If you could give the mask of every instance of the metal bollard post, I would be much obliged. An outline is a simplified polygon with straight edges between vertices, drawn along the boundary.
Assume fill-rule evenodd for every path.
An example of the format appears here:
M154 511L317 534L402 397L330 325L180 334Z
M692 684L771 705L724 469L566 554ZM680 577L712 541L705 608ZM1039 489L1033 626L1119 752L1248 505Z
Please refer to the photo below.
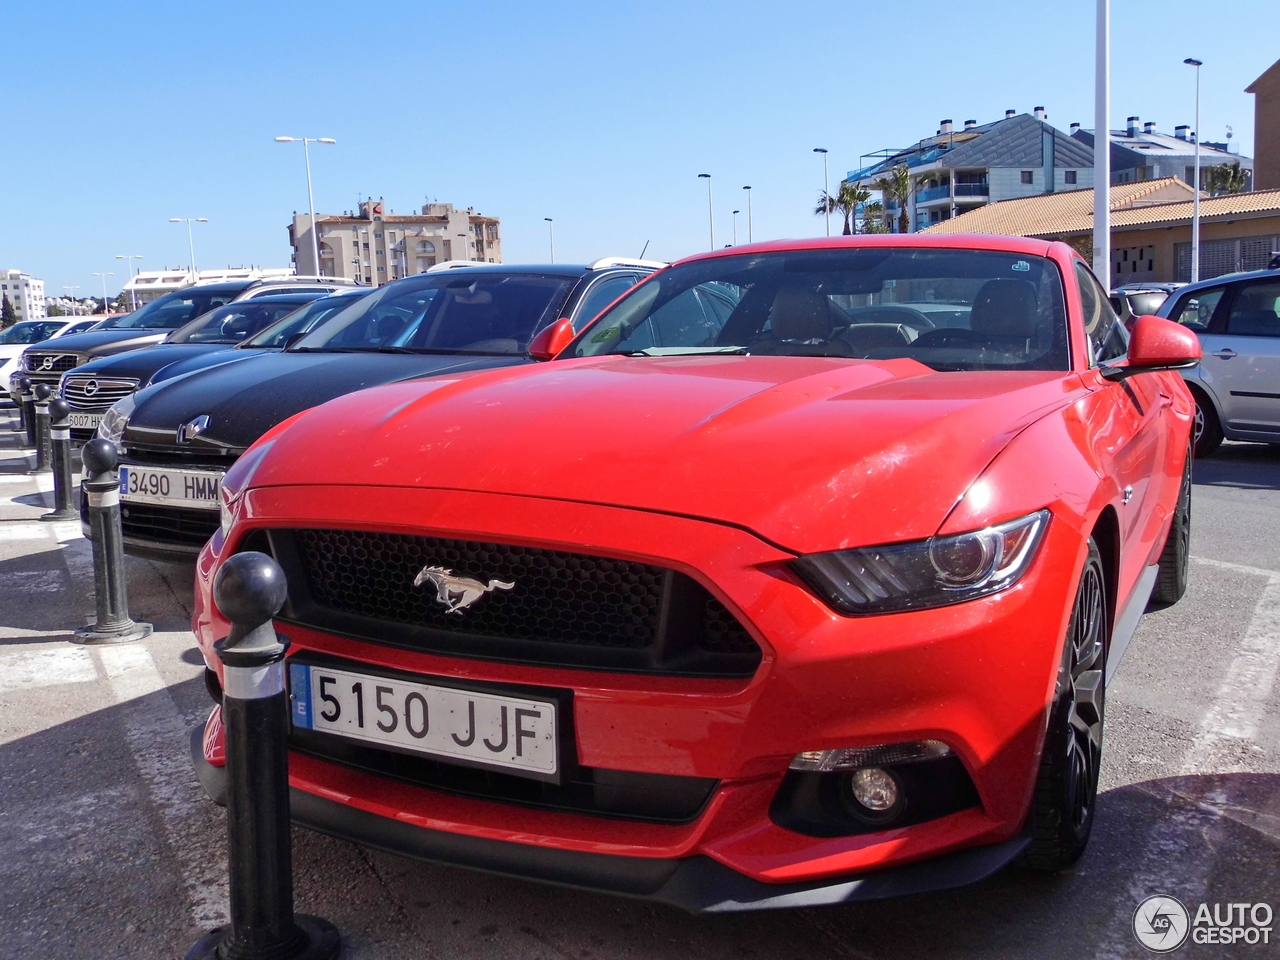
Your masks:
M34 386L34 407L36 459L35 469L30 472L36 474L51 472L51 448L49 404L52 391L48 384L41 383Z
M82 486L87 498L93 551L96 623L74 631L75 638L81 643L117 643L141 639L151 634L152 624L133 621L128 614L119 496L119 482L115 469L119 460L114 444L98 437L83 447L82 458L87 478Z
M78 512L73 503L73 473L69 419L71 406L65 401L56 397L48 403L51 462L53 472L55 505L53 511L42 515L40 519L44 521L78 520Z
M25 434L25 447L36 447L34 416L34 398L31 381L24 376L19 378L18 383L20 391L20 410L23 427Z
M288 777L288 706L284 680L284 660L290 641L276 634L271 620L286 600L287 588L283 572L273 559L259 552L246 552L232 556L219 570L214 583L214 603L232 623L230 634L214 646L224 666L223 711L226 757L230 924L205 934L186 955L186 960L331 960L339 955L341 944L337 929L325 920L293 912L291 830Z

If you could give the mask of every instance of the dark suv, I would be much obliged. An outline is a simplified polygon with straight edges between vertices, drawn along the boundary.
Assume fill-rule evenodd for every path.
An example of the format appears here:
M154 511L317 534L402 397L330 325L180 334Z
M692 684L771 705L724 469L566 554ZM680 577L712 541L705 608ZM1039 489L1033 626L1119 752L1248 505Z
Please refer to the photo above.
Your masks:
M219 525L220 485L224 473L251 444L278 423L306 409L366 387L427 376L458 373L533 362L528 349L533 338L565 317L577 330L660 264L611 258L588 266L475 266L415 275L383 285L333 316L286 350L194 372L131 394L108 410L97 433L121 448L121 509L126 553L163 560L192 560Z

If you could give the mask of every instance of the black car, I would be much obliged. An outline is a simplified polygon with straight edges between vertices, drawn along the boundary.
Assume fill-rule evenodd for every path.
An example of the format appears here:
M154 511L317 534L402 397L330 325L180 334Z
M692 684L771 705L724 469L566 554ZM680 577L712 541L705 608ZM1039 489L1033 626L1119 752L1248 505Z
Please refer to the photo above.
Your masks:
M250 280L221 283L197 284L166 294L130 313L106 318L89 332L57 338L56 342L38 344L24 351L21 366L10 379L9 387L12 398L17 402L16 377L24 374L33 384L46 383L55 389L64 373L94 359L160 343L172 332L208 311L234 301L275 294L315 291L326 293L339 289L350 289L344 283L300 279L296 281Z
M92 437L104 413L122 397L150 384L159 372L173 364L191 360L209 360L211 366L233 358L232 347L324 296L322 290L280 296L268 296L230 303L207 312L172 333L160 344L93 360L62 376L58 393L71 406L71 439L82 444ZM323 315L330 315L338 309L336 304ZM344 304L351 302L349 298L336 298Z
M578 328L655 268L653 263L612 259L588 266L479 266L416 275L384 285L335 315L286 350L202 370L152 386L124 398L107 412L97 433L121 447L121 505L125 550L132 555L167 560L191 560L219 525L219 482L228 467L267 430L296 413L361 388L414 378L534 362L527 351L534 336L564 317Z

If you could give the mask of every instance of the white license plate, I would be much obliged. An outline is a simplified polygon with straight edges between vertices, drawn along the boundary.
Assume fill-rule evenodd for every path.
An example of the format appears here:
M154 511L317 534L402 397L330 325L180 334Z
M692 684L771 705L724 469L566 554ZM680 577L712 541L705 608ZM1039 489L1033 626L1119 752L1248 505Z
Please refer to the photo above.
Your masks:
M214 510L219 509L219 489L224 474L220 472L141 467L129 465L120 467L120 497L125 501Z
M69 426L73 429L96 429L103 418L103 414L99 413L82 413L72 412L69 416Z
M291 716L294 727L326 732L441 758L499 768L547 779L558 775L556 702L493 694L362 674L294 662L290 666Z

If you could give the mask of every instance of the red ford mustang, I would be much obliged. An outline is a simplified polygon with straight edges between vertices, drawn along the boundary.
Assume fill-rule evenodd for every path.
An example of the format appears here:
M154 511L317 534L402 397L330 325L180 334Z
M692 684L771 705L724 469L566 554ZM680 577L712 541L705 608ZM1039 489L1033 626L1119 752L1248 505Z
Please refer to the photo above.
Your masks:
M1141 317L1130 339L1086 265L1067 245L1005 237L883 237L756 244L686 259L640 283L546 364L396 384L346 396L280 425L242 456L223 482L223 525L199 557L194 627L219 692L213 643L229 629L210 598L218 565L235 551L264 550L286 571L290 596L277 625L290 639L292 816L312 828L423 859L720 911L867 899L969 883L1016 859L1035 869L1059 870L1081 856L1093 824L1106 686L1150 598L1171 603L1185 590L1190 509L1189 439L1194 405L1178 373L1200 355L1194 335L1162 319ZM223 789L220 709L193 736L193 759L210 793ZM550 327L543 341L562 343L569 332Z

